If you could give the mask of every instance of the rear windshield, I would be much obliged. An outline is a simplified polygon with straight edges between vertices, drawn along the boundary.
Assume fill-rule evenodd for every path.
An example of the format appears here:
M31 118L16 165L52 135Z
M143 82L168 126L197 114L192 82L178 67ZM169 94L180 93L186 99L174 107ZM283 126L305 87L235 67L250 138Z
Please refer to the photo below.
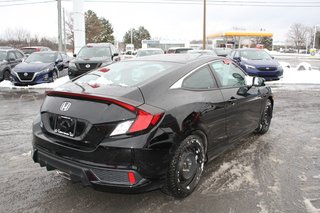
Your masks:
M135 55L138 57L146 56L151 55L163 54L163 51L161 50L138 50L137 54Z
M81 84L85 83L91 85L97 85L95 84L104 85L110 85L125 86L123 87L130 86L134 86L139 84L150 79L155 76L167 72L171 68L177 64L173 63L163 62L141 61L128 61L124 62L115 63L103 68L100 68L81 77L74 82Z
M84 58L104 57L111 57L111 52L109 47L100 47L84 46L79 52L77 57Z
M23 54L30 54L36 52L36 48L24 48L20 49L25 53Z

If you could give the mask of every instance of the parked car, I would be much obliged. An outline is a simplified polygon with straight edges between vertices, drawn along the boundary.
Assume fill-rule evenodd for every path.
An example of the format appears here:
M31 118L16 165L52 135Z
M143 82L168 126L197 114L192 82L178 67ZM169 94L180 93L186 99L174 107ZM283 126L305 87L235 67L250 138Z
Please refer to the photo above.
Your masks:
M20 49L24 52L24 53L27 57L28 56L33 53L35 52L46 51L50 51L52 50L48 47L40 46L33 46L29 47L24 47Z
M55 81L59 76L61 71L66 67L65 63L68 63L63 60L61 53L54 51L46 51L48 52L42 51L44 52L37 52L33 53L22 63L18 65L13 69L11 74L12 82L16 85L32 85L36 84L47 83Z
M183 53L187 53L188 50L192 50L192 48L180 47L172 47L168 49L167 54L172 54Z
M217 55L213 50L188 50L187 53L190 54L206 54L214 56L218 56Z
M233 49L227 48L214 48L213 50L218 56L225 57L229 55L232 50Z
M70 79L74 78L87 72L100 67L105 66L114 62L115 61L120 61L120 56L118 50L112 44L108 43L91 43L93 44L88 44L81 48L79 52L79 53L74 55L75 59L71 61L70 62L68 72Z
M160 55L143 57L112 64L89 73L71 81L52 91L48 92L38 115L33 124L33 160L49 170L58 170L61 175L75 182L79 182L86 186L91 186L98 190L105 190L123 192L139 192L160 188L165 192L180 198L190 195L198 184L205 164L232 146L234 142L254 131L260 134L267 132L271 122L273 106L273 96L269 87L264 86L263 79L249 76L231 60L208 55L186 54Z
M0 81L5 80L10 80L11 71L13 68L24 60L25 56L20 50L10 48L6 48L4 49L0 49Z
M283 75L283 69L282 67L276 59L270 55L265 51L261 49L236 49L231 52L230 57L231 58L244 70L251 76L257 76L265 78L267 80L279 80Z
M138 49L137 52L136 57L140 57L153 55L164 54L164 51L162 49L158 48L141 48L143 49Z

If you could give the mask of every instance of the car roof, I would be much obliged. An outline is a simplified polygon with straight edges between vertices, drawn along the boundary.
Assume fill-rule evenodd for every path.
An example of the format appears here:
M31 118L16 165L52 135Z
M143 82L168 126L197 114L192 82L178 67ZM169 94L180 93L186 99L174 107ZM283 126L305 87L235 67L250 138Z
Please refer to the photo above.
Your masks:
M171 50L182 49L193 49L189 47L171 47L167 50Z
M235 50L244 51L265 51L263 49L253 48L240 48L242 49L237 49Z
M0 46L0 50L3 51L17 51L22 52L20 50L13 48L1 48Z
M47 48L51 49L49 47L43 46L26 46L28 47L23 47L20 49L24 49L35 48Z
M142 48L138 49L138 51L141 50L163 50L160 48Z
M55 53L61 53L57 51L41 51L39 52L35 52L31 54L43 54L52 53L50 54Z
M145 57L131 59L131 60L150 61L155 61L170 62L184 64L191 63L197 61L201 59L216 59L221 57L219 57L210 55L198 54L162 54L160 55L145 56Z
M87 46L100 47L100 46L103 47L105 47L103 46L107 47L111 46L111 43L89 43L84 46Z

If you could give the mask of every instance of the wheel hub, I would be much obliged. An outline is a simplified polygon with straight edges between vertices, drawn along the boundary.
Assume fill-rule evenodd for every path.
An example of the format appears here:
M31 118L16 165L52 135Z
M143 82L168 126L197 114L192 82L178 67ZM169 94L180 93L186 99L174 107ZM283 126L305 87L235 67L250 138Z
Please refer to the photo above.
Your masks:
M187 180L194 176L194 175L196 172L197 168L196 155L194 153L190 152L187 153L183 155L181 160L182 162L182 169L181 174L182 172L182 178L185 180Z

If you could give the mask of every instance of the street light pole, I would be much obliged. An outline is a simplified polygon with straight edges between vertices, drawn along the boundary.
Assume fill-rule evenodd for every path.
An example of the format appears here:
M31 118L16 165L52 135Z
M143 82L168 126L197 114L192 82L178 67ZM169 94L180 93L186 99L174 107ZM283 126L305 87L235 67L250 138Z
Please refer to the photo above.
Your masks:
M62 51L62 27L61 12L61 0L57 0L58 17L58 50L61 51Z
M314 32L314 37L313 46L313 50L315 47L316 38L317 26L319 25L315 25Z
M203 19L203 49L206 49L206 0L204 0L204 4Z

